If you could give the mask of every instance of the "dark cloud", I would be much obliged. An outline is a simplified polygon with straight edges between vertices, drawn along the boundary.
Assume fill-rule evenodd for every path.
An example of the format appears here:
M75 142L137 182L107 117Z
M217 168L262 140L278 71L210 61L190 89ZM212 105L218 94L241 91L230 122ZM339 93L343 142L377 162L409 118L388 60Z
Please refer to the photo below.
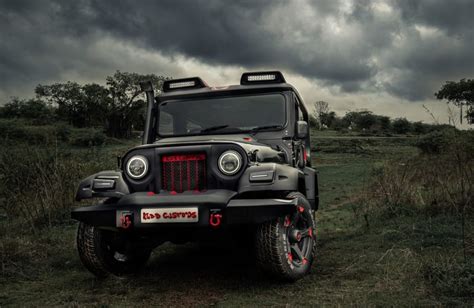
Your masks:
M420 24L435 27L441 31L445 31L447 34L457 36L472 36L473 32L474 22L473 14L474 10L474 2L470 0L452 0L448 1L442 0L414 1L402 0L397 0L392 3L400 10L403 20L410 24Z
M289 1L279 0L257 1L173 1L169 0L155 1L23 1L10 1L0 1L0 91L5 95L19 88L75 76L82 76L86 79L103 79L104 75L118 69L138 70L156 69L161 74L174 74L180 71L163 62L150 66L151 56L146 60L134 50L124 51L131 46L142 52L158 53L171 59L181 56L194 59L206 64L223 66L232 65L249 68L277 68L297 74L343 92L385 92L395 96L411 100L431 98L434 91L446 80L472 76L474 65L473 47L474 43L474 1L354 1Z

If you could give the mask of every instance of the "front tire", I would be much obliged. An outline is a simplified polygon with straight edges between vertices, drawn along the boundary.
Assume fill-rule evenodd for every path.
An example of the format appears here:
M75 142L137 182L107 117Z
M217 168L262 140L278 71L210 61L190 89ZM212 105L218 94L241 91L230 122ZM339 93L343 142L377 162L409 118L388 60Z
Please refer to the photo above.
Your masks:
M290 281L295 281L302 278L309 273L315 256L316 249L314 232L315 224L312 210L310 204L302 194L297 192L292 192L286 198L298 200L297 205L294 212L284 217L280 217L259 226L256 235L256 246L257 264L264 271L281 280Z
M86 268L97 277L104 278L111 274L118 276L123 276L132 274L137 272L144 267L150 256L152 250L143 248L133 247L130 242L120 237L117 232L102 230L81 222L78 227L76 240L78 253L81 261Z

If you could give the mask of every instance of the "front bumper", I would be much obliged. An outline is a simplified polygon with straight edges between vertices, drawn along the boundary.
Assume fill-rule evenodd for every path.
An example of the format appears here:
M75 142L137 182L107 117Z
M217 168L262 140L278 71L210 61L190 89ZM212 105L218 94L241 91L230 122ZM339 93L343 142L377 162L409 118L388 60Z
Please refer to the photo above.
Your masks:
M136 229L152 229L184 227L217 227L236 224L257 224L291 213L295 208L297 200L277 199L241 199L235 198L237 192L226 190L210 190L203 192L187 192L176 194L166 193L154 194L139 192L126 195L121 198L115 203L110 203L92 206L74 208L71 214L72 218L90 225L107 228ZM142 209L181 209L188 208L198 208L198 220L193 222L142 223Z

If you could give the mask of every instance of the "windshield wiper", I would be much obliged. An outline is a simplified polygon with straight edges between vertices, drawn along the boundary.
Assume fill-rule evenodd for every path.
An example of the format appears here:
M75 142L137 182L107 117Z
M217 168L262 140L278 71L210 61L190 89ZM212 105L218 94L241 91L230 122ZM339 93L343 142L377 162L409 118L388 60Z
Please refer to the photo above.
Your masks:
M218 130L223 129L228 127L230 125L215 125L217 126L213 126L200 130L199 133L205 133Z
M281 129L284 127L281 125L268 125L266 126L259 126L255 127L250 130L250 133L255 133L261 131L275 129Z

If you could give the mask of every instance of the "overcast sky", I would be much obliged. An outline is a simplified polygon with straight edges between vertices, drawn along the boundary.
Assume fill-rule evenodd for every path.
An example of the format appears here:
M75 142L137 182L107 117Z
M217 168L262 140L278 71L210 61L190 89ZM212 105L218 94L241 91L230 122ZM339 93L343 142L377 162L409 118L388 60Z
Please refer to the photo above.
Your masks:
M433 93L446 81L474 77L474 0L392 1L301 1L259 0L237 1L185 1L100 1L78 0L65 1L15 0L0 0L0 101L5 102L11 96L32 97L34 85L71 80L82 82L101 82L116 70L155 74L174 77L200 76L212 85L237 84L243 71L265 69L275 69L283 71L288 81L297 87L308 104L317 100L325 100L341 115L349 110L368 109L380 114L430 122L431 118L421 105L427 105L441 122L446 121L446 104L435 100Z

